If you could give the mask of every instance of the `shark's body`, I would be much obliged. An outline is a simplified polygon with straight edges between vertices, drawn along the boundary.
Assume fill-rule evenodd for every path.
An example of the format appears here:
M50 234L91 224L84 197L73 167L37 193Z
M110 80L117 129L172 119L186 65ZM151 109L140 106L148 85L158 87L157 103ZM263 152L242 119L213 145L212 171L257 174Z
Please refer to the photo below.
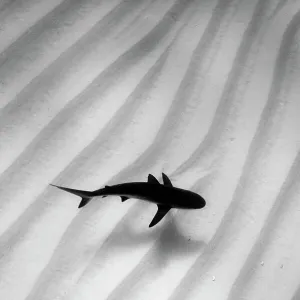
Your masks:
M135 198L155 203L158 205L158 210L149 226L151 227L157 224L167 213L171 208L190 209L196 209L203 208L206 204L205 200L199 195L188 190L173 187L169 178L163 173L163 178L164 184L160 184L156 178L153 175L149 174L148 178L148 182L135 182L119 184L111 186L106 186L101 189L93 191L88 191L78 190L52 185L58 188L76 195L82 197L82 200L79 205L79 209L84 206L94 197L101 196L103 197L116 195L121 196L122 202L127 200L130 198Z

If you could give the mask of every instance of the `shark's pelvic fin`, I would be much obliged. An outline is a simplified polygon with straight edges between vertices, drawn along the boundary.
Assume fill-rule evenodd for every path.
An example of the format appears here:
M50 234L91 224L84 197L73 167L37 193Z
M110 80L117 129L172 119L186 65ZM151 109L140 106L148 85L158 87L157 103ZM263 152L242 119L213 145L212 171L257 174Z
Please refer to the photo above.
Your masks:
M162 177L164 185L172 187L174 186L172 184L171 181L166 174L162 173Z
M129 199L129 197L123 196L121 196L121 201L123 202Z
M148 177L148 183L155 184L160 184L158 180L151 174L149 174Z
M170 206L163 205L157 204L158 208L157 212L154 217L150 224L149 223L149 227L153 227L154 226L159 222L162 220L162 219L168 212L171 208Z

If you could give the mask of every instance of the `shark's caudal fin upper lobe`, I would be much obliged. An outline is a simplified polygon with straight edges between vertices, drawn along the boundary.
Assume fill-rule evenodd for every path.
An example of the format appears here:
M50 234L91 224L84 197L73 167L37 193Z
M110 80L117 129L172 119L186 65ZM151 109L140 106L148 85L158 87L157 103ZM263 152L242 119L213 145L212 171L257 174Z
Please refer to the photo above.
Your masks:
M93 192L89 191L79 190L67 188L51 184L49 185L56 187L60 189L78 196L82 198L82 199L78 207L79 208L80 208L86 205L94 196Z

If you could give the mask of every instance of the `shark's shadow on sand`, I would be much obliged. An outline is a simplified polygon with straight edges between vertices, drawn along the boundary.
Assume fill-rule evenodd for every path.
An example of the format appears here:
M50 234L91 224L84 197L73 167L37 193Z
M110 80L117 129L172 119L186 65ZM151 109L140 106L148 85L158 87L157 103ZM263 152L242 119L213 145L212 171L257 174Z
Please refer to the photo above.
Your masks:
M128 221L128 217L120 228L115 230L110 236L110 242L107 243L106 247L102 245L97 254L98 260L105 260L106 254L113 250L120 252L125 248L132 249L144 243L148 243L150 247L143 256L128 274L123 279L114 290L112 290L107 299L110 300L121 299L124 294L131 298L135 298L141 287L146 285L153 281L159 280L164 273L162 270L169 268L172 263L190 256L198 256L206 244L201 240L195 241L182 233L176 224L176 218L172 215L168 215L165 219L164 223L159 227L151 229L147 228L147 223L146 221L144 230L140 229L139 233ZM129 214L136 215L137 209L134 208Z
M156 243L157 243L155 251L156 256L156 260L158 267L162 267L166 266L171 259L178 259L182 257L188 256L200 251L205 245L204 241L198 240L191 240L193 239L183 235L178 228L174 219L170 218L171 220L165 224L159 237Z
M146 222L141 222L146 226L136 229L136 225L130 222L133 218L142 213L145 209L145 204L138 203L132 207L127 215L123 218L101 246L96 252L94 259L98 261L105 258L112 251L118 252L125 248L130 249L134 249L144 243L151 244L146 256L150 255L149 259L152 261L153 265L160 269L162 267L166 266L170 260L179 259L191 255L201 250L205 244L202 240L193 240L189 237L184 235L178 228L176 224L176 220L172 214L168 215L163 224L159 227L149 229Z

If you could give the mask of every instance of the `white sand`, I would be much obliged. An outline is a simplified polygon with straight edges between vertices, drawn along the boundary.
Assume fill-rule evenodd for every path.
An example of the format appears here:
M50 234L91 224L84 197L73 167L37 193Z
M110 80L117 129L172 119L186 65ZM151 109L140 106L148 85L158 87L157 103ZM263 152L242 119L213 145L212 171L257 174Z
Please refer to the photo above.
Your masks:
M179 300L300 299L300 241L299 237L300 217L300 2L292 0L152 0L56 1L37 0L17 1L3 0L0 6L0 299L11 300L117 300L121 299L134 300ZM122 203L119 197L96 198L81 210L77 209L80 198L49 186L52 183L78 189L95 190L106 184L145 180L150 172L161 181L161 172L168 174L175 186L190 189L202 195L208 203L203 210L187 211L173 210L154 228L147 228L156 211L155 205L132 199Z

